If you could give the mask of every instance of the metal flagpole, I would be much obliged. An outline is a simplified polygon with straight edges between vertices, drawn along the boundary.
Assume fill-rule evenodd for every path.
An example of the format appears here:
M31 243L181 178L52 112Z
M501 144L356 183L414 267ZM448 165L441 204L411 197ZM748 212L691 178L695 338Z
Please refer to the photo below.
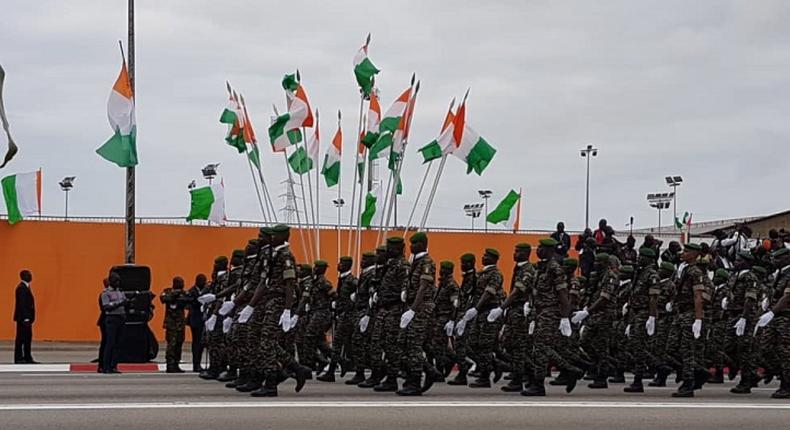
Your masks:
M259 188L252 165L253 164L250 158L250 150L245 144L245 153L250 171L252 180L256 193L263 218L265 222L268 222L268 218L265 211ZM248 115L245 101L243 95L240 95L236 101L241 106L244 118L244 126L248 126ZM251 144L255 145L254 141L252 138L252 134L248 134L251 139ZM228 84L228 90L231 92L229 82ZM230 94L235 96L235 92ZM241 133L244 133L243 129Z
M248 156L250 152L248 148L245 154L247 159L253 183L255 188L256 193L259 203L262 215L264 219L264 222L269 223L268 218L266 213L264 207L259 188L258 183L256 179L253 167L253 164Z
M307 249L305 245L304 235L299 214L298 204L295 211L297 222L297 228L299 229L302 248L302 253L305 260L308 258ZM287 157L286 151L283 150L282 152L286 170L288 175L288 186L290 187L290 191L291 195L295 196L295 191L293 185L293 179ZM276 116L279 116L276 106L272 105Z
M134 264L135 260L135 190L136 186L135 167L131 166L126 168L126 198L125 231L126 235L125 246L125 264ZM134 0L128 0L128 40L127 44L128 54L128 71L130 87L136 97L135 84L135 46L134 17Z
M425 210L422 217L419 229L423 231L427 222L428 216L433 203L440 179L443 172L447 157L446 153L442 158L437 172L434 181L431 191L429 195Z
M312 241L312 231L311 225L310 218L307 205L307 198L304 185L304 177L303 173L299 173L300 185L302 196L303 207L305 212L305 222L307 230L307 242L309 251L309 255L313 258L315 258L314 255ZM303 141L304 148L306 154L307 150L307 140L306 127L302 127ZM299 147L297 142L297 151Z
M352 198L352 204L350 213L349 226L353 225L355 212L356 192L358 177L358 170L357 166L359 162L359 154L358 147L354 148L355 153L354 176L351 198ZM359 138L362 128L362 120L365 96L363 91L360 91L359 117L358 118L358 127L356 135L357 146L360 142ZM348 255L352 255L352 246L353 236L352 231L350 229L348 241Z
M359 203L356 216L356 239L353 253L355 266L358 272L360 267L361 249L361 215L363 211L364 199L364 186L365 174L370 174L365 168L365 161L367 157L368 150L366 147L363 151L362 160L362 169L360 173L359 184ZM356 169L359 169L359 164L357 164Z
M319 181L320 168L319 159L317 155L315 162L315 178L316 182L315 197L315 205L316 215L314 219L316 227L315 234L316 232L316 251L317 259L321 259L320 232L320 179ZM319 112L317 108L315 114L316 120L316 124L315 126L318 137L316 144L318 145L318 149L317 153L320 154L320 143L319 120Z
M339 258L341 255L341 215L342 203L337 205L338 210L337 219L337 257ZM338 178L337 201L340 202L342 198L341 196L342 182L342 170L341 168L338 174ZM338 110L338 129L341 129L341 121L342 115L340 110ZM341 148L341 162L342 164L342 145Z

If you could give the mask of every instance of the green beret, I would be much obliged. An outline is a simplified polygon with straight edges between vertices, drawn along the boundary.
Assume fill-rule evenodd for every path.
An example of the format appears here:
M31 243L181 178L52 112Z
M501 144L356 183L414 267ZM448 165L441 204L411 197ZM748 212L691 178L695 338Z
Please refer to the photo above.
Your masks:
M684 245L684 249L688 251L692 251L701 252L702 248L700 244L694 243L687 243Z
M376 252L385 252L387 251L386 246L382 245L376 248Z
M214 259L215 264L227 264L228 262L228 258L224 256L219 256Z
M314 265L316 268L321 267L328 267L328 263L326 261L322 260L316 260L315 262L314 260Z
M283 224L279 224L277 225L276 225L271 229L273 234L287 233L290 231L290 227L287 225Z
M371 252L367 251L369 252L364 252L362 255L363 258L375 258L376 256L377 255L373 252Z
M426 233L422 232L415 232L409 239L411 244L412 243L423 242L427 242L428 238Z
M461 261L464 262L474 262L475 260L475 255L471 253L464 253L460 258Z
M664 270L668 272L674 272L676 269L675 265L669 262L662 262L659 267L662 270Z
M595 259L595 261L605 263L609 261L610 255L607 253L602 253L604 252L596 254Z
M737 254L738 257L746 261L753 261L754 259L753 255L749 252L745 251L742 251Z
M523 243L518 243L515 245L515 249L520 250L531 250L532 248L530 244L522 242Z
M641 247L639 250L639 255L644 257L648 257L652 258L656 257L656 253L655 252L652 248L646 247Z
M233 249L232 256L234 258L243 258L245 255L245 250L239 249L235 249L234 251Z
M386 242L388 243L386 244L400 245L404 243L404 241L402 237L397 236L394 236L387 238Z
M259 230L260 234L265 235L272 235L273 232L271 227L265 226L266 227L261 227Z
M634 270L633 266L629 265L625 265L621 267L620 268L620 272L623 273L630 274L634 272Z
M714 278L725 278L725 279L729 277L729 273L726 269L720 268L714 272Z
M500 256L499 251L493 248L486 248L485 250L485 254L494 257L498 259Z
M300 269L304 271L310 271L312 270L312 266L309 264L304 263L299 265Z
M446 270L453 270L454 268L454 264L450 261L442 261L440 264L440 268Z
M343 262L352 263L353 261L352 257L348 256L341 256L339 260L341 262Z
M578 261L576 258L572 258L568 257L570 258L564 258L562 261L563 266L567 267L574 268L578 267Z
M539 243L541 246L550 247L555 247L559 244L555 239L551 238L542 238L544 239L540 239Z
M768 273L768 270L764 267L762 266L756 265L752 267L752 269L753 271L761 275L764 275Z
M783 247L773 252L771 255L773 258L777 258L785 256L789 254L790 254L790 249L786 248L787 247Z

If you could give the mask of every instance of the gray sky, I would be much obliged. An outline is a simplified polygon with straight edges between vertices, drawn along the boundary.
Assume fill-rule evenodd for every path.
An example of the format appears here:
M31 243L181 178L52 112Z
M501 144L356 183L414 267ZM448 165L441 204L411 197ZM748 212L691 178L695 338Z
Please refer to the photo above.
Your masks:
M790 3L783 1L499 1L403 1L396 2L348 1L296 1L281 3L253 1L137 0L137 26L138 216L187 215L189 202L186 186L207 162L222 162L228 217L235 219L261 219L245 160L223 142L225 127L216 121L226 102L225 79L245 94L259 137L265 140L272 102L284 109L281 75L299 68L312 105L321 110L324 149L334 133L336 109L344 111L344 198L349 201L359 97L352 70L352 58L369 31L373 33L369 56L382 71L377 80L384 110L407 85L413 71L422 82L404 173L405 192L399 221L404 222L423 172L416 149L436 137L449 101L471 87L467 122L500 151L484 176L466 175L461 161L450 158L430 225L469 226L461 205L478 200L476 189L494 189L493 205L511 189L524 188L522 228L552 228L560 218L571 228L584 227L584 163L578 150L590 142L601 150L592 165L591 223L604 216L620 230L633 214L638 226L654 226L656 215L644 200L647 192L668 191L663 178L671 173L685 178L679 194L679 211L693 211L696 221L787 210L786 194L771 192L786 183L790 133ZM77 175L76 187L70 196L71 215L122 215L124 172L93 153L112 134L106 118L106 100L120 65L117 39L126 39L126 0L6 0L0 22L0 60L7 72L5 102L20 154L0 175L44 168L44 214L63 214L63 196L56 182L65 175ZM277 194L283 193L284 162L262 141L265 175ZM337 191L322 189L322 222L335 222L331 201Z

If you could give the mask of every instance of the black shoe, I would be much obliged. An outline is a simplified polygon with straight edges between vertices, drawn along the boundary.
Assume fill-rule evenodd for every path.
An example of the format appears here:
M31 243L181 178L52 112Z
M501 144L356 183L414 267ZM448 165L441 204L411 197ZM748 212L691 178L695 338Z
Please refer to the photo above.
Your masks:
M206 370L202 372L199 375L200 378L206 380L216 380L218 376L218 374L214 371L210 370Z
M533 383L526 389L520 392L522 396L546 396L545 387L542 383Z
M471 383L467 384L471 388L491 388L491 382L488 376L488 375L483 376L481 373L481 376Z
M379 369L374 369L371 374L369 378L362 382L357 385L360 388L373 388L379 384L384 376L384 372Z
M689 398L694 397L694 393L693 386L694 385L693 381L684 381L678 389L678 391L671 394L671 396L675 398Z
M423 391L428 391L420 389L420 380L423 372L410 372L404 383L402 388L396 391L396 394L402 396L421 396Z
M447 362L441 370L444 377L447 378L452 372L454 368L454 363L452 362Z
M365 372L364 369L358 369L353 377L349 380L345 381L346 386L347 385L357 385L365 381L366 380L365 376Z
M580 369L576 371L569 372L568 379L565 390L569 394L574 390L577 385L578 381L583 378L584 372Z
M475 370L468 372L468 376L476 378L480 376L479 370L475 369Z
M710 374L707 370L699 369L694 372L694 390L702 389L705 383L707 383L710 378Z
M292 372L292 376L296 381L295 391L298 393L302 390L306 382L312 373L308 367L297 364L293 364L289 370Z
M382 382L374 387L374 391L379 392L397 392L398 390L397 377L393 376L387 376L387 378Z
M334 382L336 381L334 369L329 369L332 371L328 371L321 375L314 378L318 381L323 382Z
M730 389L730 393L735 394L751 394L751 384L748 380L746 381L745 382L743 376L739 384L734 387Z
M348 360L342 359L340 361L340 377L343 378L347 373L349 368L349 364Z
M781 383L780 388L771 395L771 398L778 399L786 399L790 398L790 381L783 380Z
M251 393L252 397L278 397L277 385L276 381L277 377L276 372L272 372L267 375L266 380L263 386L259 389Z
M593 389L608 389L608 384L606 380L607 379L600 379L588 384L588 388Z
M568 376L564 372L559 374L556 378L550 381L549 380L549 385L554 386L564 386L568 384L569 380Z
M468 383L467 379L467 375L469 367L465 362L461 362L463 363L459 365L459 370L457 374L454 379L447 382L448 385L467 385Z
M165 372L166 373L185 373L184 370L183 370L178 367L168 367Z
M511 379L507 385L501 387L502 392L521 392L523 389L523 379L521 375L513 373Z
M427 364L424 368L425 376L425 381L420 389L423 393L428 391L434 383L439 382L444 382L444 378L442 374L431 364ZM419 376L411 376L416 379L418 386L421 374L420 372Z
M667 367L663 366L657 370L657 374L654 380L647 385L650 387L666 387L666 381L671 369Z
M644 387L642 383L638 383L638 384L635 382L630 385L624 388L624 392L627 393L644 393Z
M625 377L624 372L623 370L617 370L608 380L609 383L618 384L624 384L626 381Z
M246 383L235 387L236 391L244 393L249 393L258 390L262 387L262 382L258 377L253 377Z
M200 367L193 367L192 372L195 373L200 373L204 371L205 370Z
M41 363L32 359L29 359L24 362L27 364L39 364Z
M105 373L116 374L122 374L122 372L117 369L113 369L108 372Z
M236 372L234 371L224 371L218 375L217 380L219 382L228 382L232 381L236 379Z

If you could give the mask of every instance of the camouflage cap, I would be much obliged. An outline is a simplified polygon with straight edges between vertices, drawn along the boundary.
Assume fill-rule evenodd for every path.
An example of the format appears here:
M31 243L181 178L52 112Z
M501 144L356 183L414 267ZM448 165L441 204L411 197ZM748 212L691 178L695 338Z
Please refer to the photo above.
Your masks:
M386 242L388 243L386 244L398 245L402 245L404 242L403 238L398 236L394 236L387 238Z
M215 258L214 263L217 264L225 264L225 266L228 262L228 258L225 256L219 256Z
M562 261L563 266L571 268L575 268L578 267L578 261L576 258L572 258L568 257L570 258L564 258Z
M604 252L596 254L595 259L595 261L603 263L608 263L609 261L610 255L607 253L602 253Z
M722 278L726 279L729 278L729 273L726 269L722 268L718 268L714 273L714 279L718 278Z
M445 260L440 263L440 269L447 270L453 270L454 268L454 264L450 261Z
M662 270L669 272L674 272L676 269L675 265L669 262L664 261L660 264L659 268Z
M415 232L409 239L411 244L412 243L423 242L427 242L428 238L426 233L422 232Z
M639 256L652 258L656 257L656 253L655 252L652 248L646 247L641 247L639 250Z
M683 246L685 250L690 251L700 252L702 251L702 247L700 244L694 243L687 243Z
M549 247L555 247L560 243L555 240L556 239L550 238L544 238L539 241L540 246Z
M771 253L771 256L774 258L784 257L788 255L790 255L790 249L786 248L787 247L783 247Z
M624 265L620 267L620 272L626 274L630 274L634 273L634 269L633 266L629 265Z

